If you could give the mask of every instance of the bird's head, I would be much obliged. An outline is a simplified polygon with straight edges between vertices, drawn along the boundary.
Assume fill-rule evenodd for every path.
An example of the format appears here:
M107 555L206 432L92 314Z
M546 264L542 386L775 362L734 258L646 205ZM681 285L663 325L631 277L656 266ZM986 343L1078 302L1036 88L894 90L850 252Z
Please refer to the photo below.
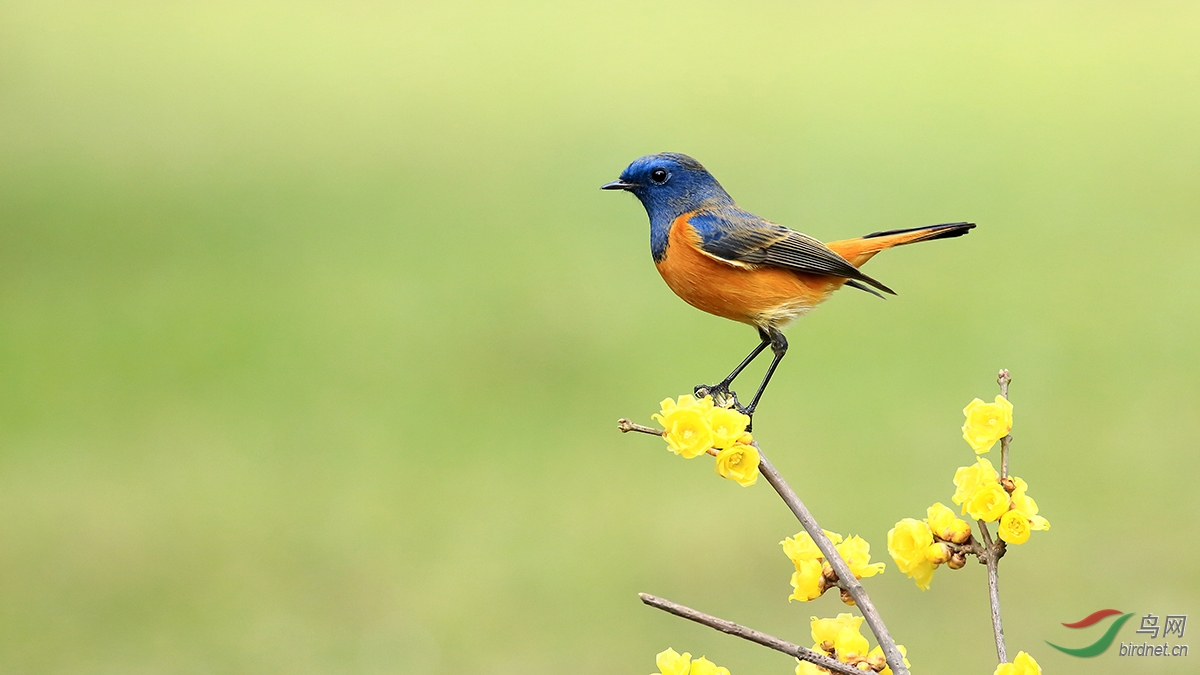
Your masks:
M630 164L621 174L619 179L601 186L604 190L626 190L637 196L653 219L656 214L680 214L706 206L731 204L732 200L715 178L697 161L691 157L680 153L660 153L641 157Z

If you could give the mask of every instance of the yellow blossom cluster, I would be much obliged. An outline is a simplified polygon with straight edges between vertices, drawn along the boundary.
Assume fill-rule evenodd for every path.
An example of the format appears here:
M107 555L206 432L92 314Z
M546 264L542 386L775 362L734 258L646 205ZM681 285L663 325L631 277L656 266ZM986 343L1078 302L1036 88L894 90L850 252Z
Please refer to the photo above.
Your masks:
M993 675L1041 675L1042 670L1037 662L1027 653L1021 650L1016 657L1013 662L999 664Z
M661 411L653 416L664 428L663 436L672 452L687 459L691 459L707 453L716 456L715 472L720 476L732 480L745 487L755 484L758 478L759 456L751 435L745 431L751 418L734 409L715 406L711 397L707 396L699 400L690 395L681 395L677 400L665 399L660 403Z
M885 675L891 675L892 670L888 667L881 646L870 649L867 641L860 631L863 618L847 613L843 613L834 618L823 618L811 617L811 634L814 641L812 650L851 665L865 672L871 671ZM795 669L796 675L823 675L831 671L806 661L800 661ZM897 645L906 666L910 665L906 655L906 647Z
M982 522L999 522L996 533L1007 544L1021 544L1028 540L1031 530L1049 530L1049 522L1038 514L1037 503L1027 494L1028 484L1016 476L1002 478L988 459L979 455L973 465L957 468L953 481L956 489L951 501L961 507L961 514ZM927 517L922 520L907 518L901 520L888 532L888 550L900 571L913 579L923 591L929 587L934 571L942 563L956 570L964 567L966 553L979 551L970 549L971 526L942 503L936 503L927 510ZM978 455L988 452L996 442L1008 435L1012 428L1012 405L1004 396L997 396L992 404L975 398L964 410L963 437Z
M728 668L718 666L704 657L693 660L688 652L680 654L669 648L656 656L656 664L661 675L730 675Z
M977 454L989 452L996 442L1008 435L1013 425L1013 405L1001 395L997 395L993 403L986 403L977 398L972 400L964 410L966 420L962 428L963 437Z
M888 551L900 571L914 580L921 590L928 590L935 569L942 564L949 564L953 569L961 568L965 562L965 558L958 548L972 538L970 525L956 516L949 508L939 502L927 508L927 517L922 520L906 518L898 522L889 532L887 538Z
M954 477L955 493L952 498L955 504L961 505L961 512L974 519L989 522L999 521L998 536L1008 544L1021 544L1028 540L1031 530L1049 530L1050 522L1038 514L1038 505L1027 493L1028 486L1025 480L1015 476L1002 479L987 458L979 457L974 465L958 468Z
M825 591L837 585L838 578L813 539L807 532L801 532L780 542L785 554L793 562L795 570L791 578L791 584L794 590L788 600L809 601L821 596ZM870 563L870 545L857 534L844 539L837 533L824 531L855 577L859 579L874 576L884 571L885 563Z

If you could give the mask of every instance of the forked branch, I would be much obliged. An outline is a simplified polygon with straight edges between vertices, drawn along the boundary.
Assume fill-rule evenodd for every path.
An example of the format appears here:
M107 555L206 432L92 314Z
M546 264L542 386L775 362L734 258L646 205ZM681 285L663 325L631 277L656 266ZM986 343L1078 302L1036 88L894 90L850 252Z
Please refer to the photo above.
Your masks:
M998 562L1004 551L1004 544L1002 540L993 541L985 521L979 519L978 523L984 545L983 549L976 554L980 561L986 565L988 577L989 600L992 624L999 663L1004 663L1008 662L999 603L998 582Z
M763 453L758 444L754 443L760 457L759 470L780 496L815 542L822 554L839 578L839 585L850 597L861 612L882 650L888 665L895 675L909 675L909 671L895 642L868 595L818 523L799 498ZM618 428L623 432L633 431L660 436L664 433L657 429L637 424L623 418L618 423Z
M814 541L839 578L839 586L848 593L858 607L884 653L888 665L895 675L909 675L909 671L895 642L863 586L852 573L830 539L798 497L759 448L760 458L760 471L788 506Z

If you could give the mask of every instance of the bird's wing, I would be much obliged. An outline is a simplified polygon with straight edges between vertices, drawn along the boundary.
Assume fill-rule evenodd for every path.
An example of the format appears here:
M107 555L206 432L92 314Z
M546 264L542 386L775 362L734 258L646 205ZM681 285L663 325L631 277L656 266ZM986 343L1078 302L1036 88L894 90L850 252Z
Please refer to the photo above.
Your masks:
M771 222L739 209L723 209L696 213L688 217L688 222L700 236L700 247L705 253L728 262L780 267L806 273L829 275L863 282L888 293L895 294L888 287L864 274L852 264L817 239Z

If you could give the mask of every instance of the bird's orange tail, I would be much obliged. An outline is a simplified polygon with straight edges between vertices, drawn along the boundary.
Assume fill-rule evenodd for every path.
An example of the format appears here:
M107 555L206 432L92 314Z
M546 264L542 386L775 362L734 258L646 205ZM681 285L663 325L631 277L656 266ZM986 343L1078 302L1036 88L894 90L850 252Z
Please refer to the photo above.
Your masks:
M858 238L831 242L826 245L858 268L880 251L901 245L930 240L962 236L975 227L975 223L957 222L915 228L875 232Z

